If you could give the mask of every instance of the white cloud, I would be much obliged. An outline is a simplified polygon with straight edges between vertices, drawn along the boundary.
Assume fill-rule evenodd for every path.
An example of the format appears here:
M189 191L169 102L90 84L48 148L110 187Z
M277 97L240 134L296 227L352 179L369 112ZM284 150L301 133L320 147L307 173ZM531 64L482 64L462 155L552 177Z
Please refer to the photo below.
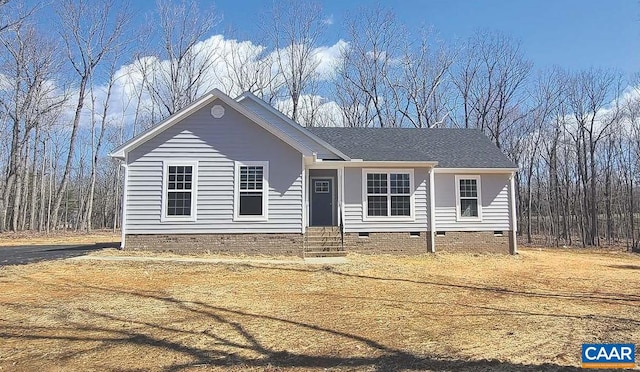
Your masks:
M326 25L333 25L334 23L334 18L333 14L329 15L329 16L322 20L322 23Z
M298 122L304 126L329 127L340 127L344 126L342 111L340 107L335 101L331 101L319 95L302 95L299 100L298 113ZM291 113L293 106L293 101L290 98L276 101L274 105L280 111L288 115Z
M329 80L335 77L335 75L341 61L341 54L348 47L348 43L341 39L332 46L322 46L315 49L314 52L315 57L318 64L316 70L321 80Z
M218 88L233 97L242 93L242 88L235 83L233 77L240 71L268 86L262 94L269 96L278 93L268 91L272 88L266 83L273 80L278 67L271 59L274 52L267 53L266 47L248 40L227 39L222 35L215 35L196 44L196 50L215 56L215 62L207 69L199 95L204 94L213 88ZM147 72L153 70L159 71L168 69L170 62L151 55L140 57L133 62L120 66L115 73L107 117L107 123L113 130L122 126L126 128L126 137L133 135L132 126L136 117L142 123L136 130L136 134L152 123L152 111L156 115L154 123L160 119L157 115L159 111L143 87L143 79L153 79L153 75ZM342 126L342 115L338 104L320 96L304 95L301 99L301 111L318 125L329 126ZM335 44L316 47L313 52L317 63L315 78L319 81L328 81L334 78L343 48L348 48L348 43L339 39ZM68 92L69 96L60 121L61 128L69 129L77 104L78 90L73 88ZM96 114L101 116L107 93L107 82L94 85L95 106ZM87 91L80 124L86 136L91 123L92 99ZM0 90L10 83L5 77L0 76ZM281 102L281 107L285 110L287 105ZM98 115L95 120L101 120ZM300 122L305 122L304 116Z

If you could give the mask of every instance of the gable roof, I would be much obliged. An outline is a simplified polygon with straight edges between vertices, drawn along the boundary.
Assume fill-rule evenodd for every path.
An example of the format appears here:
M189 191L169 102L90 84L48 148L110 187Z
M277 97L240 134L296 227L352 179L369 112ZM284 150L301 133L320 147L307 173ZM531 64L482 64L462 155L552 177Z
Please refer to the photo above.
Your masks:
M289 145L303 154L309 156L313 155L313 151L296 140L289 134L268 122L222 92L218 89L214 89L184 108L170 116L156 125L137 135L114 150L110 154L111 157L120 158L124 158L127 153L172 126L209 104L218 99L230 107L237 111ZM306 135L311 135L308 131Z
M236 98L236 101L242 104L246 99L256 103L260 107L274 115L283 122L301 133L313 141L341 158L345 160L351 160L347 155L324 140L306 129L302 126L263 100L252 93L248 91ZM256 114L260 114L256 112Z
M505 168L514 169L518 167L502 153L481 131L474 129L440 128L427 129L423 128L357 128L321 127L307 129L319 137L330 143L353 159L361 159L365 161L438 161L438 168Z

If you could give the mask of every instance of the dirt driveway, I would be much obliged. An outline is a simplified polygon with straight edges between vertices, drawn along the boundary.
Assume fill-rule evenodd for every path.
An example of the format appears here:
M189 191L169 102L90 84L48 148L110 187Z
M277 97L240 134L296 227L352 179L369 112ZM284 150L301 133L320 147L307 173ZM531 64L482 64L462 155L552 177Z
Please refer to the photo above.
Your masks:
M557 250L525 250L518 256L442 254L413 257L371 257L350 255L348 265L328 266L250 264L214 265L193 264L63 261L0 268L0 370L185 370L221 369L244 370L481 370L578 370L582 342L640 342L640 256L622 253Z

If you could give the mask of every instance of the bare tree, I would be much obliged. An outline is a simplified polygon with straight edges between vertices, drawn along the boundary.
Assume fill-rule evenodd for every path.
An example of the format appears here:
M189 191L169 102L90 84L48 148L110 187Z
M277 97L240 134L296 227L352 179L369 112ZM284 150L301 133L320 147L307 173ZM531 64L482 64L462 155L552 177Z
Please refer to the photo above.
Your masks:
M450 114L449 108L449 92L447 86L448 72L454 61L454 53L448 50L442 42L436 42L430 32L423 32L418 45L415 49L410 45L406 45L402 65L402 76L401 81L394 94L396 104L402 115L415 127L429 127L444 126Z
M248 41L240 42L236 40L229 40L225 43L225 47L221 52L221 67L214 70L218 81L221 83L226 93L232 95L238 95L247 91L270 103L282 87L282 79L278 79L278 75L272 67L276 63L274 54L268 54L266 47L254 44Z
M583 188L582 187L583 206L588 222L584 227L583 244L588 245L599 245L598 235L597 180L597 151L600 141L607 136L612 125L617 121L620 111L617 105L610 107L605 111L605 106L618 97L621 90L621 79L619 75L607 70L590 69L576 74L571 79L568 91L568 100L570 104L575 125L575 130L571 131L577 149L579 170Z
M403 118L394 102L399 101L393 97L400 80L401 47L404 33L396 23L394 14L390 11L378 7L371 10L365 9L358 13L358 17L353 17L348 26L349 46L343 49L341 55L342 63L338 70L338 76L336 82L336 90L344 92L338 96L339 103L345 110L345 119L348 126L401 126Z
M67 188L74 159L77 136L87 93L87 86L96 69L105 58L117 48L122 41L122 37L129 20L129 16L126 8L122 7L115 9L112 3L106 0L98 4L94 2L89 3L84 0L64 0L58 13L61 30L60 30L68 60L78 79L78 90L69 143L69 149L61 181L58 187L53 205L52 218L53 228L57 228L59 210Z
M278 2L274 4L269 24L265 27L267 35L271 38L274 46L274 58L279 71L279 75L287 92L287 96L291 101L291 109L289 116L296 122L299 118L299 108L301 96L306 93L315 93L308 90L317 78L316 69L319 63L316 50L324 29L321 6L317 3L306 1L297 1L292 0L285 2Z
M503 133L508 130L509 126L516 125L522 116L513 114L518 112L525 113L521 110L526 96L524 88L532 67L532 63L525 59L518 42L503 34L491 32L481 32L467 42L464 50L465 55L454 74L454 81L461 99L463 108L462 118L456 121L466 127L473 127L482 129L493 139L497 146L501 148L501 141Z
M92 83L90 91L92 105L91 106L91 166L89 180L89 188L86 199L86 206L83 213L81 229L90 232L92 228L94 200L98 167L98 160L100 159L102 147L104 143L107 126L109 122L109 113L114 87L118 79L123 77L115 75L119 60L118 50L117 49L111 59L108 74L109 79L104 91L104 97L97 108L95 93L95 88ZM97 109L101 105L101 110Z
M66 97L57 94L51 80L59 67L55 44L40 36L35 28L28 24L20 24L0 37L0 42L4 51L2 74L12 86L0 100L0 104L11 123L11 138L7 171L0 206L0 229L5 230L10 197L12 201L12 209L11 228L14 232L18 229L20 208L23 204L24 183L27 182L27 162L32 131L36 129L38 141L41 132L40 127L46 115L60 108Z
M20 25L24 21L32 16L42 6L39 5L28 7L21 1L13 1L10 7L10 0L0 0L0 34L5 31Z
M160 47L150 51L153 60L141 57L138 61L144 80L144 87L154 104L154 109L158 109L157 116L153 115L152 120L161 119L171 115L187 105L211 88L211 82L209 77L213 76L211 69L217 59L216 46L216 40L209 38L208 43L203 40L212 30L218 21L213 9L207 10L200 9L196 1L192 0L183 0L176 4L168 0L158 0L157 5L157 26L151 29L159 31Z

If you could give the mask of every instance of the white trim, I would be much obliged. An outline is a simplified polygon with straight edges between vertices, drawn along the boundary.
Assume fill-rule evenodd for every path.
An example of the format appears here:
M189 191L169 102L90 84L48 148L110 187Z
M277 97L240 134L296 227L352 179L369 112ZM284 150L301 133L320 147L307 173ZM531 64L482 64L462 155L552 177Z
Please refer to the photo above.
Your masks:
M415 221L415 201L414 178L414 169L406 168L399 168L395 169L391 168L363 168L362 171L361 181L362 191L362 221L386 221L390 222L411 221ZM387 202L389 216L368 216L367 187L367 173L380 173L387 174L387 194L385 194L388 198ZM410 188L410 216L390 216L391 211L390 176L391 173L396 174L409 174Z
M303 234L305 233L307 224L307 210L308 205L307 204L307 191L306 189L307 181L306 179L307 175L304 156L302 156L301 159L302 171L301 175L302 175L301 185L302 189L302 217L301 221L302 223L301 230Z
M435 168L435 173L443 173L472 174L476 174L483 173L481 174L490 173L512 173L518 170L517 168Z
M175 159L165 160L162 163L162 186L161 209L161 222L197 222L197 210L198 180L198 161ZM167 204L166 206L168 190L168 170L169 166L192 166L192 178L191 201L190 216L168 216L167 213Z
M269 161L234 161L234 214L233 221L252 222L263 222L268 221L269 191ZM262 215L257 216L245 216L239 215L240 207L240 189L239 191L240 184L239 180L240 168L242 166L263 166L262 212Z
M341 219L342 222L343 232L346 231L345 210L345 205L344 201L345 197L345 193L344 186L345 188L344 177L344 167L339 167L341 168L337 168L338 186L338 205L340 209L339 214L340 219L337 223L339 227Z
M336 182L334 176L314 176L310 178L310 189L315 187L314 181L320 179L331 179L331 213L332 221L330 226L336 226L337 222L336 217L336 213L335 208L338 207L333 205L334 199L337 200L338 198L336 194L333 194L336 192L335 187ZM315 193L314 189L310 193L309 222L311 226L312 215L313 211L313 196Z
M436 224L435 217L435 175L434 168L429 169L429 223L431 248L431 253L435 253L436 249L435 244Z
M128 200L128 167L127 160L128 162L128 156L125 156L125 163L120 165L124 168L124 177L123 194L122 201L122 205L121 228L121 241L120 248L123 249L125 248L126 232L126 212Z
M456 199L456 219L458 222L469 221L482 222L482 204L481 181L481 175L464 175L455 175L455 184L454 184ZM460 212L460 189L459 180L471 180L476 180L477 190L477 202L478 216L466 217L468 216L462 216Z
M110 154L111 157L120 158L124 158L125 154L133 150L143 143L149 140L217 99L218 99L260 126L298 151L305 155L312 155L311 150L297 142L286 133L282 131L258 116L242 105L217 89L214 89L196 101L179 111L158 124L128 141L117 148Z
M324 140L309 131L298 123L294 121L272 106L252 93L248 91L236 98L236 102L240 102L245 99L248 98L257 103L261 106L277 116L279 118L311 139L326 149L343 159L350 160L351 158Z
M317 159L309 159L311 160L307 163L311 169L335 169L339 167L359 167L357 168L366 167L376 168L389 167L391 168L396 167L412 167L416 168L435 167L438 162L424 161L417 162L415 161L363 161L359 159L352 159L348 161L341 161Z
M516 210L515 187L515 171L510 178L510 198L511 206L510 210L511 214L511 231L510 233L512 237L513 243L513 249L512 253L515 254L518 252L517 247L517 214Z

